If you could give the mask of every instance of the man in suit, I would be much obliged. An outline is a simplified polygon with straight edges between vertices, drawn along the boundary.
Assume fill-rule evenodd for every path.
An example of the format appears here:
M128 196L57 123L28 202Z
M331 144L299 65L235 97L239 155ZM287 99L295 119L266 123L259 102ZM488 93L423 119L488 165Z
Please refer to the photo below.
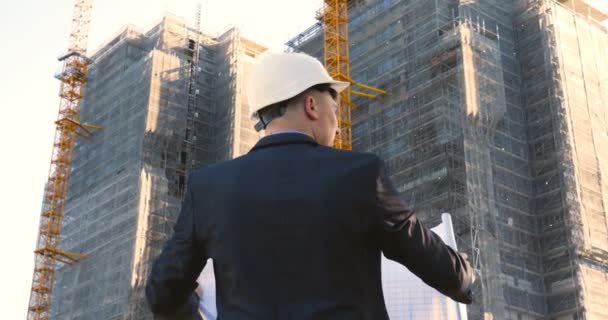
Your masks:
M146 287L146 295L153 313L174 319L191 317L196 308L196 300L193 296L197 279L208 258L212 258L216 277L218 320L270 319L302 320L309 319L388 319L381 287L381 254L405 266L433 288L459 302L471 303L472 272L466 257L444 244L440 238L420 223L392 185L382 160L373 154L340 150L331 147L338 132L336 114L338 93L349 85L331 78L318 60L301 53L268 54L255 66L248 83L248 95L253 117L258 120L257 129L266 129L267 136L261 139L247 155L198 170L190 175L186 194L174 233L154 265Z

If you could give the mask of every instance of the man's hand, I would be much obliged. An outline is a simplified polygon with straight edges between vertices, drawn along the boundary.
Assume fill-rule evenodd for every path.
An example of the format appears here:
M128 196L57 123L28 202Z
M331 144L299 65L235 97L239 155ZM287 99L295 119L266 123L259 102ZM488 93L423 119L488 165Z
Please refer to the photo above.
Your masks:
M471 265L472 275L471 283L475 283L476 279L476 277L474 269L472 267L470 262L468 258L468 254L463 252L458 251L460 252L458 252L469 265L470 267Z

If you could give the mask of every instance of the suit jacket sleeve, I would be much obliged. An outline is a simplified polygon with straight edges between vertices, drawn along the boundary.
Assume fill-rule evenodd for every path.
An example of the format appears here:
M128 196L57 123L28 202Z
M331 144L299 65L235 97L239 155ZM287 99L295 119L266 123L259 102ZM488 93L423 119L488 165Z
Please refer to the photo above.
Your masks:
M380 160L380 169L377 177L375 206L381 217L381 243L383 252L386 257L403 265L429 285L445 295L459 302L468 304L472 302L472 296L470 286L472 279L472 270L467 260L460 254L445 244L437 235L420 223L414 212L409 209L396 190L387 174L384 164Z
M197 286L196 280L206 263L207 259L206 251L202 243L198 242L195 233L194 209L191 176L189 176L185 199L182 203L180 214L174 227L174 232L154 264L146 285L146 297L151 310L155 315L169 319L197 319L198 311L198 300L193 291Z

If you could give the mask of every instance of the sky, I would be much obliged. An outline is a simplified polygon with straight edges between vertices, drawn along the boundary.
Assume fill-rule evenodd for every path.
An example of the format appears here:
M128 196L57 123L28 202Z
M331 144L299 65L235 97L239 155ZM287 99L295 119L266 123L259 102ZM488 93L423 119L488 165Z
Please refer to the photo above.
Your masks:
M26 314L33 269L34 250L37 235L43 187L47 179L53 138L59 101L58 97L59 83L53 76L61 67L56 59L67 47L73 9L73 0L3 0L0 4L0 120L0 140L2 151L0 158L0 206L4 219L0 233L0 246L3 257L0 267L0 318L5 319L24 319ZM313 24L315 13L322 4L322 0L200 0L94 0L88 50L95 50L125 25L131 23L147 29L167 11L183 17L192 23L197 2L203 5L202 30L214 34L226 29L230 25L241 27L246 37L279 51L285 41ZM597 2L608 10L608 0L587 0Z
M26 315L33 272L34 250L37 237L39 217L44 185L47 180L59 101L59 81L52 76L61 69L57 57L67 48L73 10L73 0L1 0L0 5L0 111L0 145L2 149L0 159L0 206L4 219L0 233L0 246L3 258L0 264L0 319L24 319ZM185 18L193 24L197 4L202 3L201 30L213 34L223 31L229 26L239 26L246 37L275 50L281 50L284 42L304 30L315 22L315 13L321 6L322 0L281 1L277 0L110 0L94 1L89 39L89 53L107 41L129 22L146 29L152 26L167 11Z

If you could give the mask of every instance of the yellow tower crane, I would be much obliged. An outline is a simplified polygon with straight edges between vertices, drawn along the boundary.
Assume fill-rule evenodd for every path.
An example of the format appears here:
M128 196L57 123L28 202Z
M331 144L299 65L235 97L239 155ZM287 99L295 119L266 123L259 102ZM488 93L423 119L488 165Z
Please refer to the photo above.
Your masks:
M342 81L347 81L357 86L379 94L385 94L386 91L366 85L354 82L350 77L349 43L348 24L348 4L349 0L324 0L324 5L317 15L317 19L323 23L324 37L324 56L325 66L329 73L334 79ZM353 90L350 87L339 94L339 105L337 115L340 133L336 138L335 147L339 149L352 150L352 129L351 112L352 104L350 94L354 94L370 98L376 98L376 95Z
M91 136L91 129L99 129L99 127L78 122L80 103L84 93L88 65L91 61L86 56L86 51L92 4L92 0L75 0L68 52L59 58L63 65L62 70L56 77L61 82L59 95L60 99L58 118L55 122L56 129L48 179L44 192L35 257L35 263L27 319L48 319L56 265L57 261L70 266L86 256L81 254L65 252L58 249L62 229L63 215L65 203L73 149L76 136L87 138Z

